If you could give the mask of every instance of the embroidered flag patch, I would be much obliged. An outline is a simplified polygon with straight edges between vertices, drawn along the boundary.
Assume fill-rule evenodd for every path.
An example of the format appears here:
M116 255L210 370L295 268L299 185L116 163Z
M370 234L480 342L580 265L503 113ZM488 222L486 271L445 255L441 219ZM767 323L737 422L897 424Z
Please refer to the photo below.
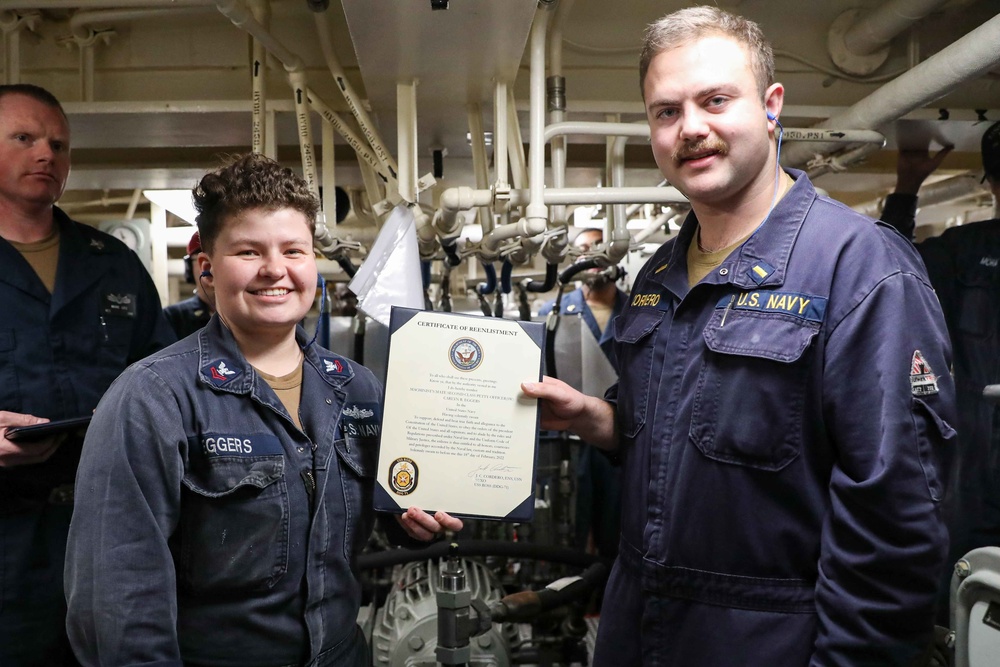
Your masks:
M939 393L937 377L919 350L915 350L911 360L910 376L911 392L914 396L925 396Z

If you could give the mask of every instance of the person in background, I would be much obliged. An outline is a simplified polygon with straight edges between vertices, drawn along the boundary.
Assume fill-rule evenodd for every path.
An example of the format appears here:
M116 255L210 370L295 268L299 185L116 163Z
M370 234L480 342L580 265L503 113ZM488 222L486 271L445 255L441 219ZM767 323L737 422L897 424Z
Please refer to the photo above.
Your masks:
M185 271L185 282L195 286L194 295L188 298L164 308L164 314L179 339L183 338L199 330L207 324L214 312L214 297L203 285L201 280L205 276L196 276L195 269L198 256L202 253L200 234L196 231L189 241L184 259Z
M621 492L621 469L609 459L608 455L584 442L581 447L577 468L576 547L587 548L590 538L599 556L613 558L617 553L620 534ZM560 310L563 315L581 317L617 373L618 367L615 355L612 322L627 304L628 296L601 269L594 269L578 275L582 285L562 298ZM585 253L601 243L604 235L600 229L592 228L579 231L572 244ZM539 310L539 316L549 315L555 304L554 299L545 303Z
M203 252L198 258L199 273L216 297L216 313L201 331L129 368L112 386L99 405L83 446L76 507L67 548L66 585L69 636L77 657L85 667L155 665L159 667L356 666L369 665L368 649L356 621L362 594L354 563L373 527L372 492L380 438L382 388L369 369L316 345L298 324L312 306L318 275L313 243L318 203L302 178L268 158L251 153L203 177L193 192ZM442 511L432 516L412 506L398 521L409 536L423 541L463 525Z
M649 26L640 58L640 81L655 160L668 181L688 197L692 209L677 237L667 241L636 274L629 303L613 324L621 379L602 399L583 395L551 377L521 385L527 396L542 399L542 428L567 429L621 455L623 461L622 538L604 598L593 664L775 667L818 665L910 665L932 650L935 596L948 545L940 505L944 490L941 476L954 440L954 394L945 321L917 253L893 230L817 193L804 172L779 167L780 118L785 88L774 80L773 52L756 23L708 5L682 9Z
M954 352L953 370L959 411L957 424L958 440L951 476L947 512L951 541L948 563L954 563L971 550L984 546L1000 546L1000 406L983 398L984 386L1000 383L1000 215L995 209L994 218L949 228L939 236L928 238L916 245L943 309ZM882 219L896 227L906 238L913 238L918 191L923 182L940 164L951 149L946 147L931 157L927 151L901 151L897 167L898 176L895 191L887 199ZM981 138L981 153L985 182L989 185L996 206L1000 199L1000 123L992 123ZM941 583L942 604L948 599L951 573L948 569Z
M45 89L30 84L0 85L0 267L0 309L4 314L0 330L0 665L7 667L49 667L75 664L66 637L62 571L66 537L73 505L75 475L83 435L76 431L30 440L9 439L9 428L90 415L108 386L129 365L175 340L162 315L159 298L151 279L136 255L118 240L94 228L73 221L54 204L63 193L70 168L70 125L58 100Z

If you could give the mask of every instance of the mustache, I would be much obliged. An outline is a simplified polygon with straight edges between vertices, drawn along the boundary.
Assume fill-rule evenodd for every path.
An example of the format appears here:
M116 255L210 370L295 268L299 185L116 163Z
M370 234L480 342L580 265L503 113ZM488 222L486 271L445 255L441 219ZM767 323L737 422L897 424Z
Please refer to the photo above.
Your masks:
M685 144L674 150L671 157L676 162L680 162L691 158L698 155L709 153L718 153L724 155L728 153L730 148L728 143L722 139L717 138L706 138L692 144Z

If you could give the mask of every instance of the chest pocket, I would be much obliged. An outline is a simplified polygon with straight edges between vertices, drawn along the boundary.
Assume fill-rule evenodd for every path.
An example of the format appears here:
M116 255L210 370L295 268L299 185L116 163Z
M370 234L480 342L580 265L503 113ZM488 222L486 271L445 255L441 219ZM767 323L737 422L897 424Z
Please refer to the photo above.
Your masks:
M346 519L345 523L344 556L350 561L365 545L373 527L374 517L370 509L373 505L373 492L377 463L379 442L377 438L348 438L335 441L336 454L339 465Z
M719 327L724 311L717 311L702 334L708 349L697 383L689 437L704 456L717 461L771 471L783 469L800 454L807 387L809 349L819 329L819 324L780 314L732 311L726 316L725 327Z
M629 390L623 392L619 387L617 411L622 434L630 438L635 437L645 424L649 392L651 371L656 334L664 317L664 312L654 307L635 308L614 320L614 333L618 355L617 361L621 376L629 377Z
M282 454L252 457L220 456L199 462L183 478L178 574L180 584L188 590L198 593L244 591L270 587L286 572L288 560L289 510Z
M1000 318L1000 270L975 263L963 270L958 276L959 289L956 315L957 327L962 334L976 338L985 338L995 336L998 318Z

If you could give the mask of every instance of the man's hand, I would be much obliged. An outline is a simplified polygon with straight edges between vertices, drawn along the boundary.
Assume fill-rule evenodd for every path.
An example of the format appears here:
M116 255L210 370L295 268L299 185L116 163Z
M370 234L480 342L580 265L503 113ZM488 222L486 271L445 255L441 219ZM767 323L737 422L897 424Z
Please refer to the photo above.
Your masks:
M522 391L528 397L541 399L541 429L566 430L578 435L591 444L607 450L617 449L617 435L615 429L615 418L613 406L602 399L585 395L559 380L545 375L542 382L526 382L521 384Z
M31 415L4 411L0 411L0 467L8 467L38 463L45 461L54 453L63 440L62 435L54 435L47 438L18 443L7 439L6 435L8 427L25 426L46 423L51 420Z
M409 507L404 514L396 517L397 521L410 537L424 541L430 541L440 534L447 530L455 532L459 531L464 527L461 519L454 517L442 511L437 512L433 516L416 507Z
M946 146L932 156L928 148L900 150L898 154L897 169L897 180L895 192L899 194L905 194L916 195L926 178L940 166L946 156L953 150L953 146Z

